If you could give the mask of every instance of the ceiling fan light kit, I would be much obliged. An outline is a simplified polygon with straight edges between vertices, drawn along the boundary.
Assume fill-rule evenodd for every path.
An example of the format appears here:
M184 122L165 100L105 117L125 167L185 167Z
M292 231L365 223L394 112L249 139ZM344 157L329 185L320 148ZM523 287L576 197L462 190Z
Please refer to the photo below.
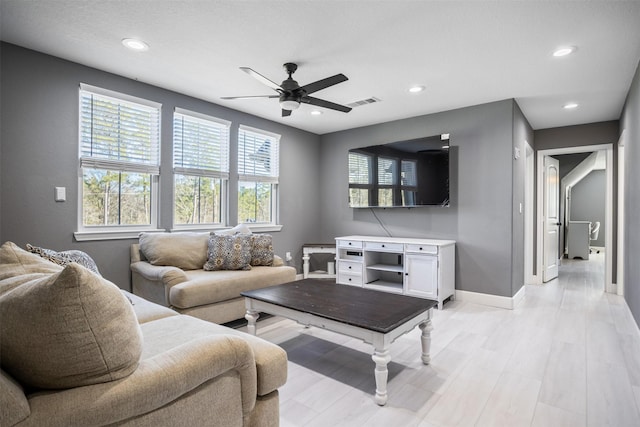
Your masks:
M234 97L221 97L223 99L264 98L279 98L280 106L282 110L282 118L291 115L291 111L298 109L301 103L304 103L347 113L352 109L346 106L310 96L308 95L334 85L349 80L344 74L339 74L302 86L299 85L297 81L293 80L292 75L297 69L297 64L293 63L285 63L283 66L289 77L279 85L265 77L248 67L240 67L240 69L267 86L275 90L279 95L238 96Z

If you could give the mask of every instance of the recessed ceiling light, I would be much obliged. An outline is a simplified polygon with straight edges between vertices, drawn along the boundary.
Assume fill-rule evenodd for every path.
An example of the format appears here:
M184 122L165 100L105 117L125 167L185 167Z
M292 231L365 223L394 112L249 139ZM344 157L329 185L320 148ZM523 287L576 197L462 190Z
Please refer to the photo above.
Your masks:
M149 47L144 41L138 39L130 38L126 38L122 40L122 44L126 47L132 50L139 51L146 51L150 48Z
M561 57L566 56L572 53L576 50L576 47L572 46L564 46L566 47L561 47L554 51L553 54L554 57Z
M421 92L425 90L425 87L423 86L414 86L409 89L409 92L413 93L417 93Z
M573 103L568 103L563 106L563 108L569 110L577 108L579 104L575 103L571 102Z
M322 111L316 110L312 110L310 114L316 116L322 115Z

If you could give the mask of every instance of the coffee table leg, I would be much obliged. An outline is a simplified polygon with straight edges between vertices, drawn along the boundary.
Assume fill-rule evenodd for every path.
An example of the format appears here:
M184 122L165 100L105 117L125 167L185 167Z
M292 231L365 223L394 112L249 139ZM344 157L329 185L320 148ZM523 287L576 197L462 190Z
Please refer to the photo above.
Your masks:
M377 404L382 406L386 404L388 396L387 393L387 389L388 371L387 366L391 359L389 350L386 348L381 350L376 348L372 357L373 360L376 364L375 371L376 391L375 400Z
M253 310L247 309L247 311L245 315L245 318L248 322L247 327L249 335L250 334L255 336L256 334L256 322L259 316L259 312L255 310Z
M420 328L422 332L421 336L422 356L421 356L423 364L428 365L430 362L431 333L433 327L431 319L427 319L424 323L419 324L419 328Z

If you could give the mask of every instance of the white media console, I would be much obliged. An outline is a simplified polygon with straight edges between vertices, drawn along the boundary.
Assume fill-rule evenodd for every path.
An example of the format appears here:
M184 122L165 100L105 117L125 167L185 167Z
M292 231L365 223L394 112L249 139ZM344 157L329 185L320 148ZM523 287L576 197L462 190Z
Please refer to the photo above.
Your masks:
M336 237L337 283L434 300L438 302L438 308L442 309L443 301L449 297L454 298L455 286L455 241L449 240L363 236L354 236Z

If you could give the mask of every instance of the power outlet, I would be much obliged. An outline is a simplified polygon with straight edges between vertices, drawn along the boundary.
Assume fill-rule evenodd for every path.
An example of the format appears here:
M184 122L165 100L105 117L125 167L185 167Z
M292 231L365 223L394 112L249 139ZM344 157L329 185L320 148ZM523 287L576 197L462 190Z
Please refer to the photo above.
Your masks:
M291 252L286 252L285 256L285 260L288 262L292 261L292 259Z

